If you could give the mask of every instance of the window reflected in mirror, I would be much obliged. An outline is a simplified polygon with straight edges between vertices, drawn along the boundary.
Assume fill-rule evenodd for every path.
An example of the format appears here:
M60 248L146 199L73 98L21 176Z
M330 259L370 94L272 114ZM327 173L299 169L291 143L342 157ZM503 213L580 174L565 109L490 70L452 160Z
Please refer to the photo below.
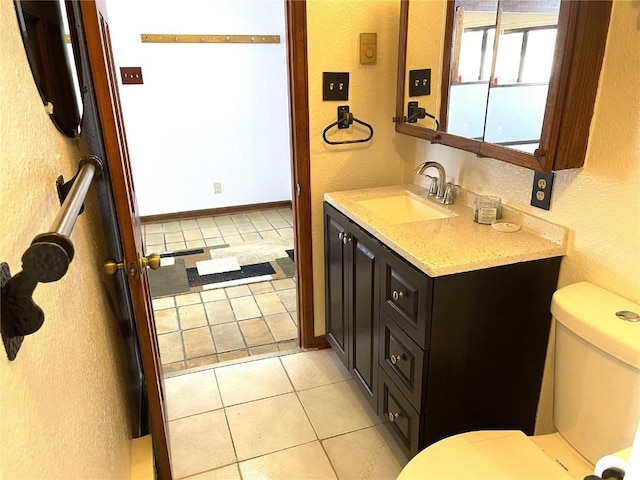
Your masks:
M536 0L532 1L512 0L457 0L454 7L452 44L446 126L448 133L476 140L483 141L526 152L533 153L539 146L554 55L560 0Z

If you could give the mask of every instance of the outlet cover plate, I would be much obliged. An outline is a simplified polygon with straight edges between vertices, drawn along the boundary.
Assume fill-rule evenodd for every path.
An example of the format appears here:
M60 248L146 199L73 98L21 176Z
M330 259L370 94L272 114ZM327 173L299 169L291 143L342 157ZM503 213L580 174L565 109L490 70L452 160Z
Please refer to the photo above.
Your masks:
M323 101L331 101L335 100L340 101L344 101L348 100L349 80L349 72L323 72Z
M553 183L554 173L534 172L534 178L531 199L531 205L542 209L549 210L550 206L552 187Z
M409 97L422 96L431 94L431 69L410 70L409 75Z

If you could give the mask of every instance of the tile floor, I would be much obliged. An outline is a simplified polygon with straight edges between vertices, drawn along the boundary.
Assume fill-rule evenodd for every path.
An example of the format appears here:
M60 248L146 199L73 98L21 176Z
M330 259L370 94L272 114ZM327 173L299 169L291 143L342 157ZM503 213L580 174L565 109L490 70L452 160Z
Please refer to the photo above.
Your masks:
M215 289L169 297L155 298L153 302L161 360L165 373L258 355L298 349L298 335L295 278L281 279ZM202 247L219 247L256 244L257 249L263 239L285 238L291 241L286 248L293 248L293 218L291 208L275 208L228 215L223 215L161 223L151 223L143 225L145 252L162 253Z
M244 213L203 217L194 219L157 223L148 223L143 225L144 244L146 253L161 253L196 248L232 245L259 240L283 237L291 237L291 245L293 245L293 219L291 207L251 211Z
M296 292L294 279L289 278L281 279L156 299L152 300L162 366L165 374L185 369L258 355L298 349L298 330L296 308Z
M230 479L296 479L356 479L379 480L395 479L407 460L374 413L333 351L328 349L288 354L223 366L217 366L188 373L171 374L165 381L170 443L174 477L197 480Z

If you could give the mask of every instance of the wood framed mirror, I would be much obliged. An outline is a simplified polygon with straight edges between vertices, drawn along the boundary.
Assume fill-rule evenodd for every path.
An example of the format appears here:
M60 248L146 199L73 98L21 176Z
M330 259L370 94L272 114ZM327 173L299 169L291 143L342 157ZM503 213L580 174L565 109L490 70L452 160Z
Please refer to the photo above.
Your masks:
M583 165L605 48L612 2L608 0L437 0L427 2L401 0L395 127L398 132L535 170L544 171L578 168ZM420 73L430 69L429 94L418 88Z
M77 56L73 50L75 46L75 30L69 28L68 13L64 0L14 0L18 20L25 49L35 82L43 102L52 121L63 134L72 138L79 135L82 115L82 97L76 61Z

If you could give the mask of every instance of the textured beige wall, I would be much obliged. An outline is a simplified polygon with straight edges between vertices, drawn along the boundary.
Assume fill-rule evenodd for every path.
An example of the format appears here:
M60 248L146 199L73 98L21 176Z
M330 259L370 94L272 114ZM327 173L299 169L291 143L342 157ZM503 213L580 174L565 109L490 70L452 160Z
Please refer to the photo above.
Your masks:
M332 0L307 0L311 165L311 185L313 228L313 272L315 303L315 335L324 334L324 288L322 200L325 192L369 187L401 183L408 173L404 170L413 166L404 159L414 157L415 139L396 135L392 121L395 109L395 94L397 59L399 4L398 0L354 1ZM372 125L375 133L372 142L340 146L324 144L322 133L325 127L336 121L336 107L347 103L355 117ZM326 72L350 72L349 100L345 102L322 101L322 73ZM377 32L378 60L376 64L362 66L359 62L359 33ZM331 139L363 138L368 131L351 127L348 132L344 130Z
M569 228L572 232L568 252L562 263L559 286L582 281L589 281L636 302L640 302L640 48L640 9L637 2L615 0L595 111L584 168L556 172L550 212L529 206L533 177L532 171L490 159L483 159L451 148L432 145L420 140L417 148L416 163L429 159L440 161L445 165L449 177L472 191L500 196L508 204Z
M72 236L76 251L76 256L66 276L58 282L38 285L34 299L45 311L45 324L38 332L26 338L16 360L9 363L2 348L0 355L0 479L128 478L130 462L130 431L123 376L118 374L122 368L119 331L103 294L100 264L103 259L94 256L101 230L93 223L90 212L80 217ZM8 263L14 275L20 270L20 257L35 235L47 231L59 208L54 182L58 174L70 178L75 174L79 153L73 142L60 135L45 113L27 63L11 1L0 1L0 185L0 204L2 208L0 219L0 260Z

